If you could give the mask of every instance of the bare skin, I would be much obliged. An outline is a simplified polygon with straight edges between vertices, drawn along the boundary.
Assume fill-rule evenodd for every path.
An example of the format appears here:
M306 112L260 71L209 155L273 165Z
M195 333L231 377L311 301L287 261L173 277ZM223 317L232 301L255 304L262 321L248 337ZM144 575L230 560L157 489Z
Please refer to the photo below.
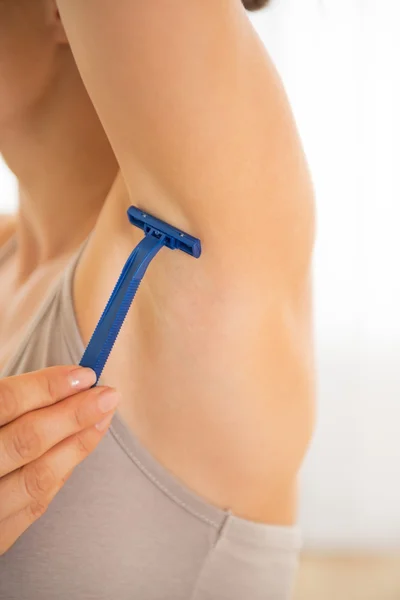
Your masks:
M314 234L312 186L288 104L277 75L236 0L182 3L172 0L154 10L147 4L120 0L117 12L110 0L60 0L58 4L66 31L87 89L108 136L98 121L77 71L52 1L41 0L42 13L30 8L39 26L48 25L31 44L44 53L51 68L44 80L36 78L31 103L11 112L0 106L0 148L21 183L21 208L17 226L18 252L0 274L11 293L19 294L24 311L0 305L0 320L11 330L20 330L9 352L13 352L32 311L32 296L39 302L44 290L36 274L42 271L52 280L95 224L95 228L77 271L74 296L82 338L87 342L124 262L140 235L127 223L125 211L133 203L202 238L204 253L199 262L175 252L163 251L149 270L105 371L105 381L118 387L122 397L119 411L127 423L158 460L198 494L244 518L272 524L292 524L296 515L296 477L311 435L313 423L313 368L311 334L310 265ZM23 25L27 0L12 0L21 6L20 16L9 0L3 0L0 38L18 45L17 36L28 35ZM82 131L82 118L93 134ZM15 46L7 59L15 60ZM107 135L119 160L117 165ZM15 78L16 67L7 65Z

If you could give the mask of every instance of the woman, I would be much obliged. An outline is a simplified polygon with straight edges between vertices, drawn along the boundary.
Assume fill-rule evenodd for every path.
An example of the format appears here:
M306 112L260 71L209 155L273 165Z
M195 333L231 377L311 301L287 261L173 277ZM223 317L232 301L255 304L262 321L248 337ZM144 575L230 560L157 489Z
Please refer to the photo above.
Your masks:
M296 526L296 479L313 427L313 377L310 323L310 264L313 242L313 195L305 159L280 81L239 0L171 0L162 3L122 0L0 0L0 145L4 158L19 180L20 206L13 235L2 248L1 348L3 412L0 433L4 457L0 479L2 556L0 560L0 598L39 600L72 598L209 599L289 598L299 544ZM70 371L40 372L22 380L17 375L51 366L78 363L127 256L142 236L126 220L126 209L133 204L202 239L203 255L197 262L183 254L163 250L151 265L104 371L103 383L118 388L119 398L108 389L71 396ZM87 372L71 377L80 391L93 383ZM50 388L50 396L37 399L38 379ZM96 446L96 450L62 485L78 461ZM100 392L105 403L94 408Z

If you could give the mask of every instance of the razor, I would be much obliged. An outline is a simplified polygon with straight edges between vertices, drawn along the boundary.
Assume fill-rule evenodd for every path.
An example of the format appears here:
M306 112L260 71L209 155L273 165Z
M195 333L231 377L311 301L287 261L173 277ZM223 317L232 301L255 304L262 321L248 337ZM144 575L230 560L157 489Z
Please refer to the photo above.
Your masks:
M144 236L128 258L100 319L88 344L79 365L90 368L96 372L96 385L101 375L140 284L151 261L164 246L172 250L180 250L195 258L199 258L201 254L201 244L200 240L131 205L127 212L130 223L144 231Z

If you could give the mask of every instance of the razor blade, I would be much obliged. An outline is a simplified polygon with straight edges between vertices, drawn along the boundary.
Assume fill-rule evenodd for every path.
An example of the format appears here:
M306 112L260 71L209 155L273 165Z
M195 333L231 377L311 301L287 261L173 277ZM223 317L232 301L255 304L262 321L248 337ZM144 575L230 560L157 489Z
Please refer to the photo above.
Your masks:
M201 256L201 244L200 240L131 205L127 212L130 223L143 230L145 235L130 255L123 269L80 362L80 366L88 367L95 371L97 384L140 284L151 261L163 247L180 250L196 258Z

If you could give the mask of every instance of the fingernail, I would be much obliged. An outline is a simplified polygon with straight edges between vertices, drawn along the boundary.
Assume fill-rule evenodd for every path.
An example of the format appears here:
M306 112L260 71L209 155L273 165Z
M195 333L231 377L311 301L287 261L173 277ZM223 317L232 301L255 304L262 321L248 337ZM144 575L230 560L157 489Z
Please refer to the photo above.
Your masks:
M96 382L97 378L95 373L92 369L88 368L78 368L70 373L68 377L69 383L72 388L76 391L83 390L87 389L93 386Z
M113 409L117 406L120 397L116 390L112 389L107 389L101 393L97 400L98 406L101 412L106 413Z
M95 426L98 431L105 431L109 426L111 422L114 415L113 414L108 416L107 417L98 423Z

